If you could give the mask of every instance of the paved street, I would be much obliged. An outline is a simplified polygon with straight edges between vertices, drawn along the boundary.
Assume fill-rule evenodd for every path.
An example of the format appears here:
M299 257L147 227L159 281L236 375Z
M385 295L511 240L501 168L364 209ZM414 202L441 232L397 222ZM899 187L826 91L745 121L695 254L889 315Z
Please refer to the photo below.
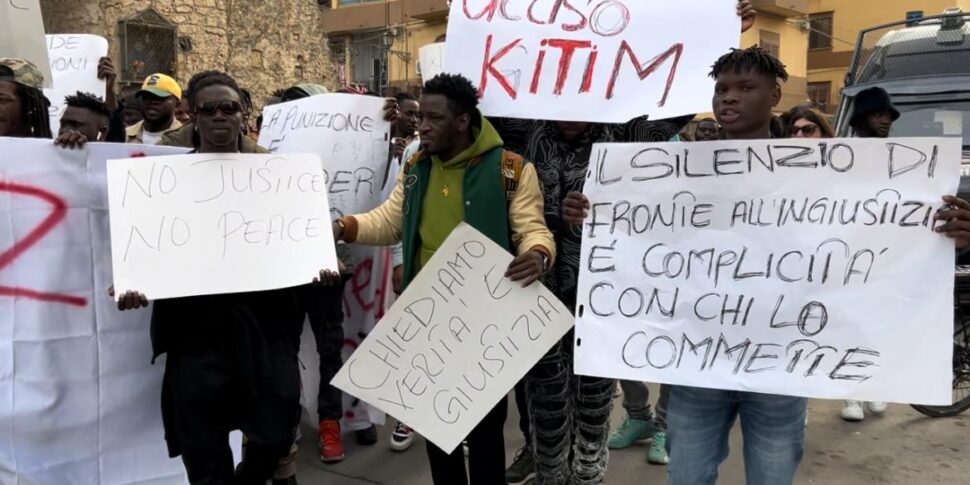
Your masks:
M838 416L841 406L840 402L815 401L811 404L806 453L797 480L798 484L868 485L957 484L967 483L970 470L970 416L936 420L925 418L907 406L892 405L884 418L868 418L864 423L852 424L843 422ZM393 453L385 447L389 426L381 430L381 440L377 446L365 449L357 448L352 436L346 438L348 459L337 466L324 466L318 461L313 429L304 429L299 476L300 484L347 485L381 484L388 485L425 485L431 482L422 440L404 454ZM646 464L646 445L631 449L612 452L608 477L608 484L665 484L665 468ZM736 425L732 445L732 455L721 469L721 484L743 484L743 463L740 451L740 434ZM516 428L515 406L511 405L506 430L509 461L523 441ZM617 400L614 423L622 420L622 411Z

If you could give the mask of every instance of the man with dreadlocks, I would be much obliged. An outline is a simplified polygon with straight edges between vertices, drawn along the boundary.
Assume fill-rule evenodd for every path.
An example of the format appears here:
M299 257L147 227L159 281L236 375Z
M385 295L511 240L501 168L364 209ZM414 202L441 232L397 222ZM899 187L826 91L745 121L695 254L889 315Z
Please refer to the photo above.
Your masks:
M280 460L291 449L300 415L300 379L297 352L304 317L292 288L276 290L167 299L156 302L152 312L151 332L154 355L167 354L162 393L162 414L170 455L181 456L191 484L263 485L271 478ZM198 76L188 97L194 117L198 153L239 154L242 126L242 93L235 80L222 72L208 71ZM234 473L228 433L239 428L248 439L241 468ZM119 298L118 309L127 310L148 306L148 296L128 290ZM332 286L341 280L337 273L325 270L312 282L320 286Z
M52 138L48 111L50 103L43 93L44 76L37 66L25 59L13 58L0 58L0 136L31 138Z
M712 485L716 483L718 466L728 457L728 437L734 422L740 417L743 433L747 483L751 485L780 485L792 483L803 453L807 398L747 392L675 386L671 392L668 416L670 463L668 470L668 483L672 485ZM787 81L788 73L779 60L758 46L742 50L734 50L718 59L711 72L716 81L712 110L721 126L723 139L771 139L772 110L782 98L779 81Z
M78 91L75 95L70 95L65 98L66 106L61 118L59 132L54 144L70 148L81 148L89 141L107 141L111 113L106 104L98 97L92 94Z

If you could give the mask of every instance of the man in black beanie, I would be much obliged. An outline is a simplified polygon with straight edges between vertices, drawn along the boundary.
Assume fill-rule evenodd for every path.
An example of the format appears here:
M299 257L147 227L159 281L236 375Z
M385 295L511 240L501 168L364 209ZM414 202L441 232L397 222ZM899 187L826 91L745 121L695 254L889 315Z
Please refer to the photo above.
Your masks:
M900 112L894 107L887 91L878 87L874 87L859 92L856 96L854 110L850 123L857 137L864 138L888 138L893 122L900 118Z

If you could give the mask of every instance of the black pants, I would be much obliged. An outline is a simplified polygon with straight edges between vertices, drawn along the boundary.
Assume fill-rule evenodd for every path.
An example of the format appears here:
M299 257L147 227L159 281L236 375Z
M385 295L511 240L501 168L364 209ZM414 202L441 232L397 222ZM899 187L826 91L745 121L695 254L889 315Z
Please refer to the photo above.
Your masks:
M505 485L505 457L504 426L507 416L507 399L503 398L472 431L467 438L469 453L468 460L470 469L466 472L464 452L460 446L450 455L428 441L427 448L434 485L488 485Z
M299 287L298 299L308 318L315 339L319 360L320 384L318 390L317 408L319 420L341 420L343 413L343 393L330 383L342 366L342 350L344 338L343 322L344 318L342 299L344 283L335 287L322 289L310 286Z
M266 340L269 374L254 393L252 384L240 376L237 351L228 344L210 342L202 348L186 348L168 352L163 390L163 401L170 425L167 438L176 440L191 485L262 485L271 478L279 462L289 451L294 439L294 432L300 416L299 389L299 373L296 349L292 337L276 332L267 332L264 336ZM248 439L242 468L236 474L228 438L230 431L240 429Z
M514 397L519 417L519 428L527 444L531 444L530 423L528 408L528 400L526 394L526 382L524 377L514 388Z

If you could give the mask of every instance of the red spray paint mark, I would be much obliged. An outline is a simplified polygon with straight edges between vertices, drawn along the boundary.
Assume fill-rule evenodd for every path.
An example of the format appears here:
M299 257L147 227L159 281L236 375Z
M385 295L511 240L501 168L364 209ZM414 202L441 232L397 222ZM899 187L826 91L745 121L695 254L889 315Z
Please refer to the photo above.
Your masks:
M0 181L0 192L9 192L13 194L35 197L51 204L53 210L44 220L22 239L16 242L9 248L0 254L0 271L11 264L28 250L35 245L65 219L67 211L67 204L63 199L42 189L10 182ZM38 290L16 287L0 286L0 296L19 298L84 307L88 304L86 299L71 295L43 292Z

